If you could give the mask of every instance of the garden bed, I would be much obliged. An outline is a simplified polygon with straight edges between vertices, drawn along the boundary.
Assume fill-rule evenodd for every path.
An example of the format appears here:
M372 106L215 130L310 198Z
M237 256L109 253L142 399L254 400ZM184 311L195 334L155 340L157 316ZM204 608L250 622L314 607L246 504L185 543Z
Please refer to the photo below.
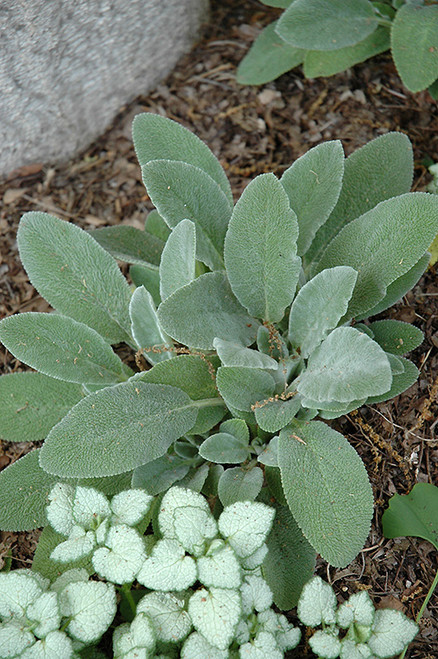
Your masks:
M277 14L250 0L237 4L230 0L213 3L210 25L206 26L204 38L154 93L140 98L122 110L111 128L81 156L59 167L35 163L11 174L0 186L0 317L16 312L49 310L45 301L37 295L20 266L15 239L18 221L24 211L41 210L74 222L86 229L123 223L142 228L147 209L152 208L145 191L132 145L130 128L133 117L143 110L163 114L184 124L204 140L217 155L229 175L236 198L255 175L270 171L280 175L296 158L323 140L341 139L347 155L371 139L392 130L405 132L413 143L415 159L414 190L423 190L429 179L427 163L438 160L438 108L427 92L412 95L402 86L389 55L383 55L330 79L305 80L298 69L283 76L280 80L257 88L239 87L235 81L235 68L260 28ZM334 423L348 438L365 462L374 490L376 505L372 529L366 546L353 563L341 571L329 567L321 560L316 571L333 584L340 599L359 589L367 589L376 603L404 610L410 618L416 616L437 570L437 556L430 543L412 539L384 540L380 520L390 495L406 493L416 481L438 483L437 401L438 397L438 284L437 266L429 270L404 300L382 315L413 323L425 333L425 342L410 356L420 369L420 379L407 392L387 403L364 408ZM420 624L421 631L406 656L419 659L438 657L438 595L434 595ZM0 538L0 564L12 551L12 568L29 567L39 532L26 533L1 533ZM33 447L28 444L0 442L0 468L6 467ZM24 367L0 346L0 372L8 374Z

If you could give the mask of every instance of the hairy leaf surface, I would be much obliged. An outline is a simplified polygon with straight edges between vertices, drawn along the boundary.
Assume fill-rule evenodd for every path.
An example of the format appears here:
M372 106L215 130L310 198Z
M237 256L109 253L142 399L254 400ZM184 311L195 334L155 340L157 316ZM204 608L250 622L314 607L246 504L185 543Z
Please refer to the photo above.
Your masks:
M164 242L155 236L140 230L134 227L125 225L118 225L116 226L104 227L93 230L88 233L107 251L116 259L129 263L144 264L145 262L158 267L160 260L160 256L164 246Z
M369 326L374 335L374 340L386 351L398 355L403 355L421 345L424 338L423 332L412 324L392 319L386 319L373 322Z
M273 396L275 385L275 381L270 373L261 369L250 369L243 367L220 367L217 372L217 384L219 391L226 403L242 411L251 411L253 405L269 399Z
M144 357L153 365L159 362L167 360L173 356L170 350L172 343L162 330L160 326L152 296L143 286L139 286L134 292L130 303L129 310L131 321L131 332L138 347L143 350Z
M195 224L189 220L182 220L173 230L166 243L161 257L160 268L160 289L161 299L164 300L174 292L183 286L190 283L195 277L195 265L196 245Z

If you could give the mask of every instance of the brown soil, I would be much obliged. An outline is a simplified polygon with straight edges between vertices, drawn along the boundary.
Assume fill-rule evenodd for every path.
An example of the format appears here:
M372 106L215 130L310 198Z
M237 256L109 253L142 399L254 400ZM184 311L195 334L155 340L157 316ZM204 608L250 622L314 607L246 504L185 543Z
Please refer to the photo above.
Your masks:
M185 124L210 146L228 172L236 198L255 175L269 170L279 174L308 149L326 139L341 138L347 154L376 136L392 130L405 132L413 143L415 155L415 189L423 189L429 178L425 165L428 160L438 161L438 108L426 92L412 95L401 84L388 53L331 78L305 81L299 68L260 88L240 87L235 80L235 68L260 28L278 14L255 1L216 0L202 40L155 91L123 108L111 127L85 152L64 165L34 164L12 173L0 186L0 317L21 311L47 311L49 306L33 289L20 265L15 238L18 220L24 211L43 210L87 228L123 223L141 227L151 206L143 186L130 135L131 119L142 110L160 113ZM430 270L404 300L383 315L411 322L425 331L425 342L410 356L421 370L419 382L393 401L361 409L356 413L338 420L336 426L346 435L365 461L375 492L376 506L374 521L367 545L352 564L340 571L320 561L317 572L333 583L340 600L358 589L367 589L377 605L401 608L412 618L417 614L437 570L437 553L429 543L415 539L384 540L380 520L389 497L396 492L407 493L416 481L438 483L437 393L438 389L438 284L436 267ZM412 659L438 658L438 595L434 595L421 621L421 631L407 654ZM29 567L39 532L27 533L1 533L0 538L0 564L12 549L12 568ZM11 444L0 441L0 469L6 466L35 446L23 443ZM24 367L0 346L0 372L11 373Z

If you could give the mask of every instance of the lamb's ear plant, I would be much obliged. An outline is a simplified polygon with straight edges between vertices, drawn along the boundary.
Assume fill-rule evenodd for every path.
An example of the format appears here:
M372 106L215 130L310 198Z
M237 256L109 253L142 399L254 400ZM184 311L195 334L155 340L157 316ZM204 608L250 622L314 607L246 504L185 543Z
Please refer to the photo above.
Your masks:
M403 84L414 93L428 88L433 98L437 99L438 59L438 3L433 0L382 0L262 0L266 5L284 8L282 15L262 31L239 66L236 78L240 83L258 85L273 80L289 70L301 64L306 78L311 78L331 76L380 53L390 50Z
M24 214L17 233L20 256L31 281L57 313L22 313L0 322L0 338L11 353L40 373L16 373L0 378L3 440L45 440L43 445L0 474L0 528L20 531L46 525L47 495L55 483L63 480L65 487L92 486L111 496L131 485L156 496L176 483L213 497L217 511L238 501L262 499L276 508L278 521L268 539L269 552L263 568L277 604L286 609L295 605L302 587L312 573L316 551L334 566L346 566L365 544L373 511L373 496L364 465L346 438L319 419L332 420L362 405L391 399L416 382L418 370L404 355L422 342L422 331L398 320L366 320L396 302L418 281L430 258L426 251L438 231L438 196L409 192L413 173L412 150L407 136L397 132L379 137L345 159L340 141L327 142L311 149L278 178L264 173L249 184L234 207L226 173L208 147L182 126L154 114L142 114L134 121L134 141L147 191L156 209L147 217L145 231L123 226L86 232L69 223L38 211ZM149 369L133 373L109 345L124 342ZM121 274L115 259L131 261L131 286ZM264 482L271 496L261 495Z

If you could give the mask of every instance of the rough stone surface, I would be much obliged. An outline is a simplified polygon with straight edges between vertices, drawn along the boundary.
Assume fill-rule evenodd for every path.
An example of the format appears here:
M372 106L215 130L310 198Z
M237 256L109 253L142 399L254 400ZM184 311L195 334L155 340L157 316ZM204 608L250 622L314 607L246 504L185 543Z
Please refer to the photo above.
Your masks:
M0 176L25 164L66 159L91 142L94 137L103 132L119 109L136 96L149 90L171 70L183 53L187 52L197 35L202 22L207 16L208 0L9 0L0 4Z

